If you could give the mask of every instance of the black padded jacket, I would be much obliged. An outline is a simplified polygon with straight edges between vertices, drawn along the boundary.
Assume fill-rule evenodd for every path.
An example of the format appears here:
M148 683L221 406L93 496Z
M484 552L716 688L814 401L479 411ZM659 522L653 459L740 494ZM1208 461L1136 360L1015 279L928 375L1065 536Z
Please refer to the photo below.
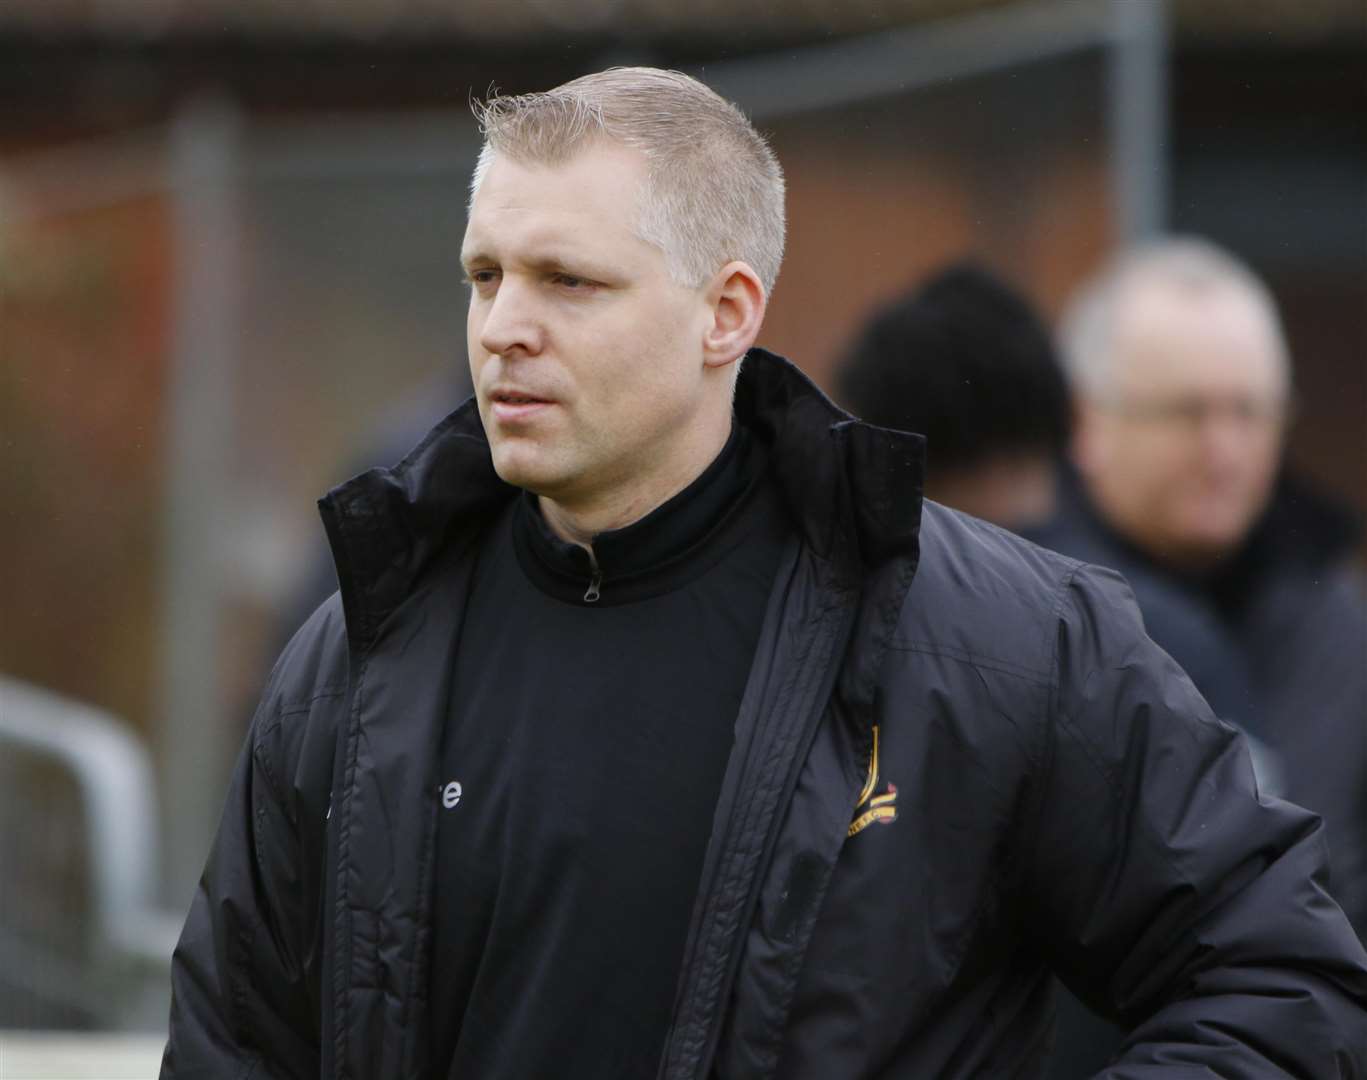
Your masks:
M1243 738L1213 716L1180 669L1147 638L1124 582L920 499L922 440L860 423L840 412L786 361L754 349L739 378L736 413L770 447L772 468L796 523L761 632L713 825L659 1074L664 1080L1018 1077L1037 1075L1049 1040L1052 969L1088 1003L1134 1029L1109 1077L1367 1077L1367 958L1325 887L1320 819L1288 803L1259 799ZM393 470L373 470L331 493L322 504L342 587L293 638L273 672L231 784L222 823L173 961L173 1000L163 1080L424 1080L433 841L441 799L436 748L461 634L463 605L482 528L513 491L496 478L476 410L467 402Z

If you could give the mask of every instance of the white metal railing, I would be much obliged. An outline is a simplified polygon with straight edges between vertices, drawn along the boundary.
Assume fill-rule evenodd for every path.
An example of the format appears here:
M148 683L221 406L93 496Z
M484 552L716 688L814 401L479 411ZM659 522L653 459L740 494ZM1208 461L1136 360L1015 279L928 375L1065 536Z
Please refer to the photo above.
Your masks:
M81 803L75 819L84 834L78 848L86 862L80 879L88 883L89 927L71 927L70 934L87 933L90 946L82 962L89 968L81 982L66 989L91 1014L90 1002L104 1002L93 1019L112 1028L151 1023L164 1016L170 958L180 919L156 907L160 853L154 774L145 748L130 730L110 714L5 676L0 676L0 752L9 756L26 755L68 774ZM11 981L34 981L34 989L51 997L63 988L38 984L44 976L43 945L19 938L6 944L29 958L19 971L8 972ZM23 867L6 874L9 888L25 887ZM40 820L49 808L31 807L33 820ZM0 799L17 797L13 791L0 791ZM0 1069L0 1080L11 1080L11 1074ZM107 993L110 986L122 987L122 993ZM70 982L70 972L62 972L62 982Z
M0 1080L154 1080L158 1074L164 1040L159 1036L115 1035L74 1035L65 1033L0 1031Z

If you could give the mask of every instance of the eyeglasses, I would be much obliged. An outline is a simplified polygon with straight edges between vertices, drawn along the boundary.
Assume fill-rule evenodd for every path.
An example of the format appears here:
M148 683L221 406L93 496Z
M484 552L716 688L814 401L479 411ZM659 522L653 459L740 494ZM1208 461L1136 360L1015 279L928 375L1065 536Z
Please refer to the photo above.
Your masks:
M1293 413L1293 403L1283 397L1267 398L1245 397L1215 398L1178 397L1174 398L1124 402L1118 401L1100 403L1102 408L1131 420L1186 433L1196 433L1216 419L1242 430L1262 432L1281 427L1289 422Z

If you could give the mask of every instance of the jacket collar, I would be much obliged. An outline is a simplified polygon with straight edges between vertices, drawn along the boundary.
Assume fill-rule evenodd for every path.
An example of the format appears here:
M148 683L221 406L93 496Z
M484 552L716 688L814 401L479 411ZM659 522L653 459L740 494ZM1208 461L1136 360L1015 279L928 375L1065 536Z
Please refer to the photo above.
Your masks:
M807 547L831 565L841 583L854 587L865 572L896 556L916 556L923 480L924 441L921 436L874 427L844 413L789 361L758 347L747 354L738 381L735 406L737 419L770 446L771 469ZM473 397L444 419L395 467L371 469L329 492L319 503L335 559L351 644L360 650L370 643L381 622L408 594L441 550L472 541L493 513L519 491L498 478Z

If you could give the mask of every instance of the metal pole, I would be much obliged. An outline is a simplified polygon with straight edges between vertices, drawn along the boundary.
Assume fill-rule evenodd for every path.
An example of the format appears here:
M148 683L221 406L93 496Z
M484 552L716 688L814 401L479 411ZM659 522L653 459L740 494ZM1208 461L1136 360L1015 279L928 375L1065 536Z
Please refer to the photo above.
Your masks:
M240 738L225 713L220 672L226 503L233 438L233 374L241 309L239 155L240 121L229 103L215 99L194 101L178 114L170 131L171 151L174 289L167 446L162 695L159 721L167 848L166 897L170 905L183 912L192 896L221 808L226 771Z
M1110 148L1116 204L1114 210L1117 245L1133 244L1160 233L1166 226L1168 193L1168 33L1166 0L1109 0L1114 38L1109 56Z

